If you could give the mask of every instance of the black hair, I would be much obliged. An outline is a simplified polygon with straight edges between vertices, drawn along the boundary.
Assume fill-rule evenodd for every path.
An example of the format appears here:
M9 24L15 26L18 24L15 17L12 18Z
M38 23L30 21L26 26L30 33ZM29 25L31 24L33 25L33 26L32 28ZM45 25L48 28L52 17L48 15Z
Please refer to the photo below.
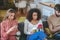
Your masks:
M41 10L40 10L36 8L32 8L34 9L30 9L27 15L28 22L29 20L31 23L32 18L32 14L35 12L36 12L38 17L37 16L37 20L40 20L41 18Z
M60 11L60 4L56 4L54 8L56 11Z

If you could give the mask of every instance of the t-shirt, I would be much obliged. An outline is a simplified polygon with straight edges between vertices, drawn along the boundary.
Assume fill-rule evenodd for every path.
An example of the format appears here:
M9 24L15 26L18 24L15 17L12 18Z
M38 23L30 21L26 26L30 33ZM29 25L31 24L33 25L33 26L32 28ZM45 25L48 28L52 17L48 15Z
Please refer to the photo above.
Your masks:
M60 26L60 17L56 17L55 15L56 14L52 15L48 18L48 23L50 23L51 23L53 27L51 28L56 28L56 27ZM56 32L60 32L60 31L58 31ZM51 24L49 24L49 25L50 25Z
M27 34L32 34L30 33L34 30L38 30L38 28L37 28L39 24L42 24L42 21L40 19L39 22L36 24L35 25L30 22L26 19L24 23L24 33ZM40 29L41 32L43 29Z
M55 17L57 16L53 15L48 18L49 23L50 21L55 28L57 26L60 25L60 17Z

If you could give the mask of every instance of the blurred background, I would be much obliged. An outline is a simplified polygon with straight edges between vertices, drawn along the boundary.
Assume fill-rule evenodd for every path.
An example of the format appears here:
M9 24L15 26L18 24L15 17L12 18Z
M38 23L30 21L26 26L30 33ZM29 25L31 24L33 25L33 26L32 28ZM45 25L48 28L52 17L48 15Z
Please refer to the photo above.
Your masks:
M25 17L27 13L31 8L38 8L42 10L42 15L43 15L43 18L45 16L47 17L48 16L52 15L54 11L53 7L54 8L55 4L58 4L59 3L60 4L60 0L0 0L0 22L3 18L5 16L6 12L9 8L12 8L15 9L17 14L16 14L17 18L19 21L24 21ZM21 1L24 1L24 2L21 2ZM44 18L43 20L45 20ZM20 19L22 19L20 20ZM22 18L21 18L22 17Z

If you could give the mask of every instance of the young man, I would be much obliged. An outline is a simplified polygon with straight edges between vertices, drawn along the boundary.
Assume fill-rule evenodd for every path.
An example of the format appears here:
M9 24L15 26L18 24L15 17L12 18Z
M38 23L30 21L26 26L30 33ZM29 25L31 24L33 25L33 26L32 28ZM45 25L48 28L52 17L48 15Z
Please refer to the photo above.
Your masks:
M52 33L55 34L56 37L58 34L60 35L60 8L60 4L56 4L54 8L55 12L55 14L51 15L48 19L49 28ZM60 39L60 37L59 35L58 39L59 37Z

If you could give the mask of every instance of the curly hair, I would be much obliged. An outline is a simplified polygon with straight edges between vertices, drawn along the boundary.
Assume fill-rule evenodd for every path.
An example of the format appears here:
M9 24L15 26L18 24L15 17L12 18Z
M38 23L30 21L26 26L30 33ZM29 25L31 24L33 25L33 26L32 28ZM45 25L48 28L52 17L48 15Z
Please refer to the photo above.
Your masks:
M32 8L34 9L30 9L27 15L26 19L31 22L32 18L32 14L35 12L36 12L38 17L37 16L37 20L40 20L41 18L41 10L40 10L36 8Z

